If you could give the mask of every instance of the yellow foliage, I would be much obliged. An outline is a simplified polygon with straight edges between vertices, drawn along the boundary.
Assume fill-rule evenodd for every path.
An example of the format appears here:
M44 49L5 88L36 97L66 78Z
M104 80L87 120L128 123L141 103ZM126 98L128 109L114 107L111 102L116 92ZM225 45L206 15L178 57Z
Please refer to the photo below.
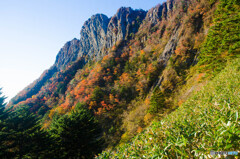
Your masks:
M137 133L141 133L143 129L143 128L139 126L137 130Z
M38 96L34 95L32 97L33 99L37 97Z
M45 121L41 129L47 129L51 123L50 121Z
M148 105L150 104L150 98L147 97L145 100L145 104Z
M179 100L178 105L179 106L181 106L184 102L184 100Z
M89 109L91 109L96 106L97 106L97 105L96 101L91 101L89 105Z
M52 119L54 114L55 114L55 109L51 109L49 114L49 118Z
M110 102L114 102L114 98L115 99L113 95L114 94L109 94L109 98Z
M65 109L62 107L57 107L56 110L59 114L65 114L66 113L66 109Z
M149 113L147 113L144 117L144 121L147 126L152 120L153 116L153 115Z

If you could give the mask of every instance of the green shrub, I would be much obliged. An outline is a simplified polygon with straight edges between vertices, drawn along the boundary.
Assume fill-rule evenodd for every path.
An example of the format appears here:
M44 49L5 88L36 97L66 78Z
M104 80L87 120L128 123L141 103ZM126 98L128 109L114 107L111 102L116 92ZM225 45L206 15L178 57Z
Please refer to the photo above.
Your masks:
M165 100L164 95L159 88L160 87L156 87L154 90L150 100L150 107L148 111L149 113L153 114L158 113L161 109L165 107Z

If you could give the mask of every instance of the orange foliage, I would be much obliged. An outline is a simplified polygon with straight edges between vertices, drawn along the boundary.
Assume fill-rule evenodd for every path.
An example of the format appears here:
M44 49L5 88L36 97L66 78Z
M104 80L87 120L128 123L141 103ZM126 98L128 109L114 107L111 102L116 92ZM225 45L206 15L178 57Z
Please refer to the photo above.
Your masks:
M204 75L204 73L201 73L197 76L196 81L198 81L199 82Z
M143 128L139 126L137 130L137 133L141 133L143 129Z
M127 59L129 55L128 56L128 52L125 52L121 54L121 58L126 59Z
M103 79L107 82L111 82L112 80L112 76L105 76Z
M143 50L141 50L140 53L141 56L145 54L145 51Z
M131 86L131 84L133 81L133 79L130 74L129 74L125 72L126 73L123 73L120 77L119 81L118 81L120 85L125 86Z
M146 98L145 101L145 103L146 105L150 105L150 98Z
M89 109L93 109L92 108L97 106L97 105L96 101L90 101L89 105Z
M51 109L49 114L49 118L52 119L54 114L55 114L55 109Z
M119 69L117 67L115 68L114 69L114 74L113 72L114 75L118 74Z
M120 59L119 57L116 57L115 60L117 63L121 60Z
M146 69L145 74L146 75L148 75L156 70L156 66L155 68L152 63L151 64L150 63Z
M179 100L178 105L179 106L181 106L184 102L184 100Z
M99 115L103 113L104 111L105 113L105 109L100 107L99 109L98 107L98 111L94 113L97 115Z
M117 98L115 98L115 102L118 103L119 103L119 99Z

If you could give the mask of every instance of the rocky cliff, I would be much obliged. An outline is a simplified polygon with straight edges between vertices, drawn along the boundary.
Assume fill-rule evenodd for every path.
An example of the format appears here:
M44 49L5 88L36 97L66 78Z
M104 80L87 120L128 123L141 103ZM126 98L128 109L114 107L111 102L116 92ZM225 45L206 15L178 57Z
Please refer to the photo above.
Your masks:
M79 49L80 44L78 39L74 38L74 39L66 43L63 47L63 49L62 47L57 55L56 59L55 64L58 69L59 70L63 70L67 65L72 63L73 62L77 60Z
M122 7L118 9L117 13L110 18L103 14L98 14L94 15L85 22L80 32L80 39L74 39L66 43L60 50L53 65L54 71L47 71L52 73L50 74L44 74L41 76L42 82L35 82L19 93L10 103L10 105L16 104L29 98L28 103L33 96L33 95L42 96L46 95L52 100L42 101L48 108L51 105L56 105L63 102L58 101L60 97L64 98L65 91L67 90L67 86L76 85L78 80L74 77L78 70L73 70L76 68L80 69L90 60L100 61L102 57L108 54L111 48L115 45L117 46L120 42L125 41L130 42L132 39L135 43L124 47L129 48L134 47L135 51L143 49L145 45L155 45L160 44L162 48L162 54L159 54L157 62L166 67L169 59L174 53L179 41L179 34L180 24L174 24L175 20L172 15L176 1L172 0L168 0L168 1L160 5L154 7L148 11L140 10L134 10L129 7ZM166 26L168 22L173 24L176 26ZM153 26L157 26L156 30L150 31ZM152 35L153 33L159 35L157 38ZM163 35L166 42L162 43ZM144 35L144 40L141 38L140 34ZM150 43L151 37L154 41L154 43ZM165 30L172 31L167 34ZM69 84L70 80L72 84ZM146 52L151 52L151 50ZM148 47L153 48L155 47Z
M101 14L98 14L94 15L89 19L85 22L80 32L81 37L80 40L80 46L79 44L80 49L78 55L78 57L83 57L81 56L87 55L92 58L95 56L97 56L104 46L105 42L106 44L107 27L108 29L109 18L105 15Z
M112 47L117 42L119 42L123 40L127 40L131 34L133 34L137 32L139 27L146 15L146 12L142 10L134 10L131 8L130 7L126 8L122 7L117 12L110 20L109 24L108 25L106 40L106 45L104 45L108 48Z
M134 10L128 6L128 8L122 7L117 12L113 17L109 18L103 14L98 14L94 15L85 22L80 32L80 40L74 38L73 40L69 41L61 48L56 57L56 60L53 66L45 72L51 72L55 73L59 71L63 71L66 67L70 66L80 58L85 58L85 60L80 60L85 63L90 59L94 59L98 60L108 53L108 49L115 45L118 41L127 40L132 33L136 33L142 21L145 17L147 11L139 10ZM50 76L43 73L40 78L45 80L39 86L39 79L35 81L27 87L22 91L15 97L10 101L9 105L12 105L30 98L34 95L38 93L45 83L47 81L51 78L53 74ZM52 70L53 67L56 70L53 72Z

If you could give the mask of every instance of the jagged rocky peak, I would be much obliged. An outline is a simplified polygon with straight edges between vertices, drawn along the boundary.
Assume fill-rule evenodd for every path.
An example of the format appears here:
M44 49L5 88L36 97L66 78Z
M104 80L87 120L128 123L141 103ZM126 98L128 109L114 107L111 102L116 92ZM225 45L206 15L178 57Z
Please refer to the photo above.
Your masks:
M173 6L176 1L174 0L167 0L166 5L167 5L167 9L170 10L172 10Z
M98 14L94 15L85 22L80 32L80 40L74 39L71 41L66 43L63 48L59 52L55 64L58 69L61 70L65 68L69 63L76 61L78 57L82 57L87 56L91 59L96 58L97 60L102 58L103 52L102 53L103 48L107 48L106 49L110 48L119 41L123 40L127 40L131 33L136 33L139 27L146 15L146 11L142 10L134 10L128 6L128 8L122 7L117 12L110 20L105 14Z
M110 48L119 41L127 39L131 33L136 33L138 30L139 26L146 15L146 11L142 10L134 10L130 7L126 8L125 7L121 7L114 16L110 19L105 15L101 14L97 14L93 16L85 22L81 30L80 48L78 56L82 57L84 55L88 55L91 59L95 57L96 59L100 59L102 55L102 49L105 48L107 49Z
M79 48L79 43L80 41L78 39L74 38L73 40L69 41L62 47L57 55L56 60L54 65L56 66L58 70L62 70L68 65L72 62L76 61L78 56Z
M132 8L128 7L121 7L117 12L111 19L108 25L107 35L107 39L106 46L108 48L114 45L117 41L126 40L131 33L136 33L138 30L139 26L146 15L146 11L142 10L133 10Z
M163 3L161 6L160 4L152 8L148 11L146 16L145 21L150 22L152 23L150 24L156 24L163 19L167 17L167 11L168 11L166 3Z
M105 43L106 39L107 27L108 27L109 19L106 15L102 14L97 14L95 15L94 15L85 22L80 32L81 37L80 42L80 49L79 54L78 56L82 57L83 55L87 55L91 57L93 56L97 56L103 47Z
M156 6L150 9L147 13L145 20L147 22L149 22L154 25L156 24L163 19L168 19L166 18L170 15L168 15L168 12L172 11L173 6L174 4L174 0L167 0L167 2L162 3L164 4L159 4Z

